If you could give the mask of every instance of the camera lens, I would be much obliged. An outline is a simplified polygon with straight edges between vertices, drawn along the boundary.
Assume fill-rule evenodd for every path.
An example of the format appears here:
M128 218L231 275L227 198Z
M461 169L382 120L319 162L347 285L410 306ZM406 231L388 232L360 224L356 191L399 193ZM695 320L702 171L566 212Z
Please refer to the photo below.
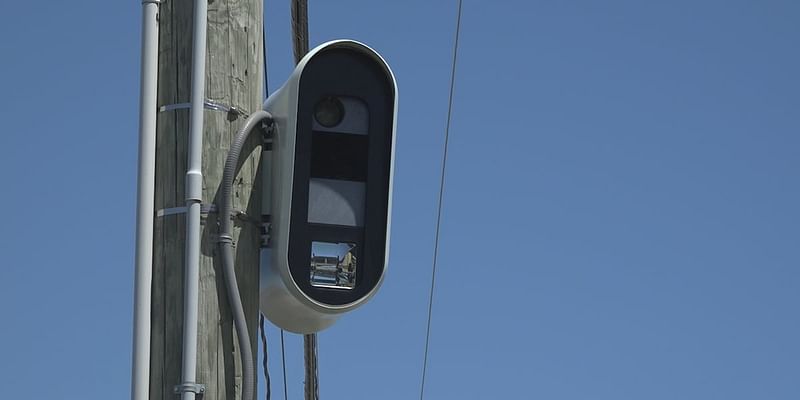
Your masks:
M341 101L337 97L329 96L324 98L316 104L314 111L314 116L317 122L324 127L331 128L341 123L344 116L344 107Z

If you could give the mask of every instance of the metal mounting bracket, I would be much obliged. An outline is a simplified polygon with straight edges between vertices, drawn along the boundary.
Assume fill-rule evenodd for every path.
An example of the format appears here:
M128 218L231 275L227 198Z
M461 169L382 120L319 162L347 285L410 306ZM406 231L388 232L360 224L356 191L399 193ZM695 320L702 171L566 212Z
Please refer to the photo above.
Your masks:
M260 248L266 248L271 247L272 224L269 220L269 216L265 216L265 220L261 223L260 230Z
M231 209L231 216L234 220L243 223L261 224L260 220L247 214L245 211L237 209ZM155 218L161 218L173 215L184 214L187 212L187 207L183 206L184 207L174 207L156 210ZM205 218L210 214L219 212L216 204L201 204L201 217Z
M191 392L202 395L205 391L205 385L196 383L181 383L183 384L176 385L172 391L176 394L181 394L185 392Z
M263 140L271 142L273 138L275 127L274 120L271 118L262 120L261 124L262 132L262 136Z
M236 119L240 116L247 116L250 114L245 110L236 106L228 106L209 99L205 99L203 104L205 109L225 112L228 114L228 118L232 121ZM184 103L178 103L159 106L159 112L164 112L182 109L191 109L191 103L188 102Z

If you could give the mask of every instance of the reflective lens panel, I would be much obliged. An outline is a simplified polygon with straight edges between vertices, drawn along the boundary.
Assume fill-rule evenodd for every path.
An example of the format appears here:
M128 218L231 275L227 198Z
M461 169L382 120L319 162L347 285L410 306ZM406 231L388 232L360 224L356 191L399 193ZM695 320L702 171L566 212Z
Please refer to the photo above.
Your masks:
M352 289L355 287L357 262L355 249L356 245L352 243L336 243L312 241L310 265L310 284L315 287L321 287L341 289Z

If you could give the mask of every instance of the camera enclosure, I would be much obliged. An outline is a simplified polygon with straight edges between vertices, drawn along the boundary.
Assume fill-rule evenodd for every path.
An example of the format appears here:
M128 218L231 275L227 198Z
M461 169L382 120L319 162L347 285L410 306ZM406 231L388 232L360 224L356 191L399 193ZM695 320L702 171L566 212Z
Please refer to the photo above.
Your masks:
M350 40L337 40L322 44L309 52L298 64L287 82L264 102L264 109L273 115L275 129L272 136L272 148L265 151L263 157L265 189L262 213L269 226L269 242L262 252L260 292L260 308L267 318L282 329L303 334L318 332L332 325L339 316L364 304L376 293L385 276L388 258L397 104L397 89L394 75L382 57L364 44Z

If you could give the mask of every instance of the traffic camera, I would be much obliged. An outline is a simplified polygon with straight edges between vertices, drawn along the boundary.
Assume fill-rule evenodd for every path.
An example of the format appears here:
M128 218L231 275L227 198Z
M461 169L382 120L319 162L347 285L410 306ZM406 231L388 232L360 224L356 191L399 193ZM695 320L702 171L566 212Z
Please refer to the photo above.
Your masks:
M283 329L298 333L314 333L331 326L339 316L364 304L375 294L384 279L388 258L397 99L396 82L390 68L379 54L362 43L350 40L337 40L317 46L301 60L286 83L265 102L264 109L272 114L275 126L271 151L265 152L265 203L263 213L269 221L269 243L262 255L260 306L267 318Z

